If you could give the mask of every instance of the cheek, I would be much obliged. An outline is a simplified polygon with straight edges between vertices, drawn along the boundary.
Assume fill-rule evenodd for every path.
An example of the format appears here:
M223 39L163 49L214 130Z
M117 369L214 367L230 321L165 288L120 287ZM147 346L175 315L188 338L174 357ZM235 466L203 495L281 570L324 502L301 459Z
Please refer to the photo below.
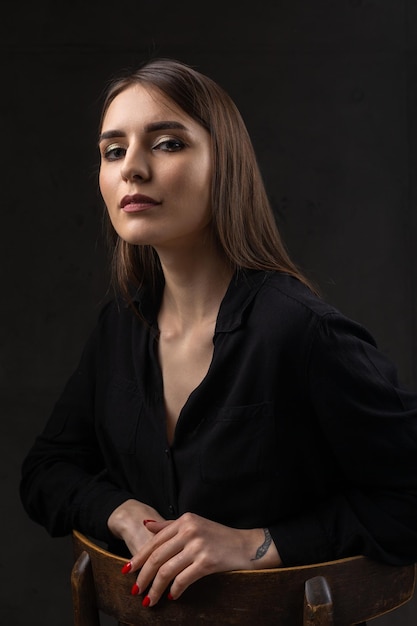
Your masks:
M100 169L98 180L99 188L104 201L109 208L111 204L111 192L112 188L111 179L108 174L108 173Z
M103 195L104 191L105 183L105 177L101 168L100 168L99 172L98 181L99 188L102 195Z
M211 163L201 162L193 164L185 173L184 171L180 181L177 177L178 188L182 193L183 195L197 197L204 203L210 199L211 195L211 184L212 180Z
M213 168L212 161L210 155L206 155L202 160L199 167L195 167L195 179L199 183L200 187L210 194L213 174Z

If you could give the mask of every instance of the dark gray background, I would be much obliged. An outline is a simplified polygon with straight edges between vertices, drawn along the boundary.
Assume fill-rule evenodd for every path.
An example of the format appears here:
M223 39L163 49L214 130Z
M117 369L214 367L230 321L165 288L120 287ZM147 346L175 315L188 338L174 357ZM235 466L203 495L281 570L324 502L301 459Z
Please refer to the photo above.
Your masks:
M72 622L69 581L72 556L69 538L52 539L24 515L17 493L21 461L77 361L84 341L107 294L107 262L100 229L102 208L97 188L96 134L102 89L111 75L153 54L174 56L209 74L231 93L247 122L277 218L292 256L321 288L324 297L370 329L381 347L397 363L403 383L417 389L417 258L415 245L417 234L416 194L417 0L272 0L264 2L170 2L166 0L101 2L43 0L10 4L0 23L2 96L0 100L2 233L1 242L0 374L1 446L0 488L4 496L1 517L2 557L0 563L0 623L10 626L69 626ZM377 626L408 626L417 621L417 602L413 601L397 612L374 622Z

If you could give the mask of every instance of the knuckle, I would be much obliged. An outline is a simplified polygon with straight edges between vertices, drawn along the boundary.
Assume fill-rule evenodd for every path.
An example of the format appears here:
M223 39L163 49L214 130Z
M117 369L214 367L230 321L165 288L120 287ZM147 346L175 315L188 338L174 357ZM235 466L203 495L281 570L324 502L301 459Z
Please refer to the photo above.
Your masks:
M172 565L169 563L171 562L167 562L162 565L161 566L158 571L158 578L164 583L169 582L172 578Z
M186 581L183 580L183 576L180 575L182 574L178 574L174 580L171 586L171 593L177 598L182 594L189 585Z
M190 513L184 513L182 521L182 531L186 537L192 537L196 535L198 531L198 525L196 517Z
M148 560L149 564L154 568L159 568L161 563L161 559L159 555L158 550L155 550L149 555Z
M215 571L218 564L218 559L216 555L211 551L202 546L198 553L199 557L198 561L200 570L204 573L204 575L211 573Z

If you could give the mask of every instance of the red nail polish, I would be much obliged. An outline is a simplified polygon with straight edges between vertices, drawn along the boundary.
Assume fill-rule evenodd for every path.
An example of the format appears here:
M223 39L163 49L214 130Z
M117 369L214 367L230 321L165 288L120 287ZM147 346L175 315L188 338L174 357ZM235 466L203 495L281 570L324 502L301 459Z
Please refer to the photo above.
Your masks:
M150 604L150 598L147 594L143 599L142 604L143 607L148 607Z
M132 563L130 562L128 562L122 567L121 572L122 574L126 574L130 571L132 567Z
M170 592L169 592L167 596L168 600L174 600L174 598Z
M131 592L132 596L133 594L134 596L139 594L140 590L137 584L135 583L132 587Z
M143 524L146 526L147 523L152 522L156 522L156 520L149 519L145 519L144 521L143 519Z

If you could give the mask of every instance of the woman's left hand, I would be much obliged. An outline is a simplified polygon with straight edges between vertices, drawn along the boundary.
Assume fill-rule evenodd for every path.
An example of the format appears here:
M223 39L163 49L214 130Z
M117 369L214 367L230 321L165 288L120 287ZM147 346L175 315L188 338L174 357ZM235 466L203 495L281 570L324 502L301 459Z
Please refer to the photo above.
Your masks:
M192 513L186 513L178 519L161 522L145 520L146 528L156 535L137 553L132 557L130 571L140 570L136 583L139 591L135 586L131 593L147 593L143 601L143 606L154 606L171 583L169 594L170 599L177 599L191 583L211 573L243 569L256 569L277 567L282 564L277 550L268 532L261 528L253 529L236 529L214 522Z

